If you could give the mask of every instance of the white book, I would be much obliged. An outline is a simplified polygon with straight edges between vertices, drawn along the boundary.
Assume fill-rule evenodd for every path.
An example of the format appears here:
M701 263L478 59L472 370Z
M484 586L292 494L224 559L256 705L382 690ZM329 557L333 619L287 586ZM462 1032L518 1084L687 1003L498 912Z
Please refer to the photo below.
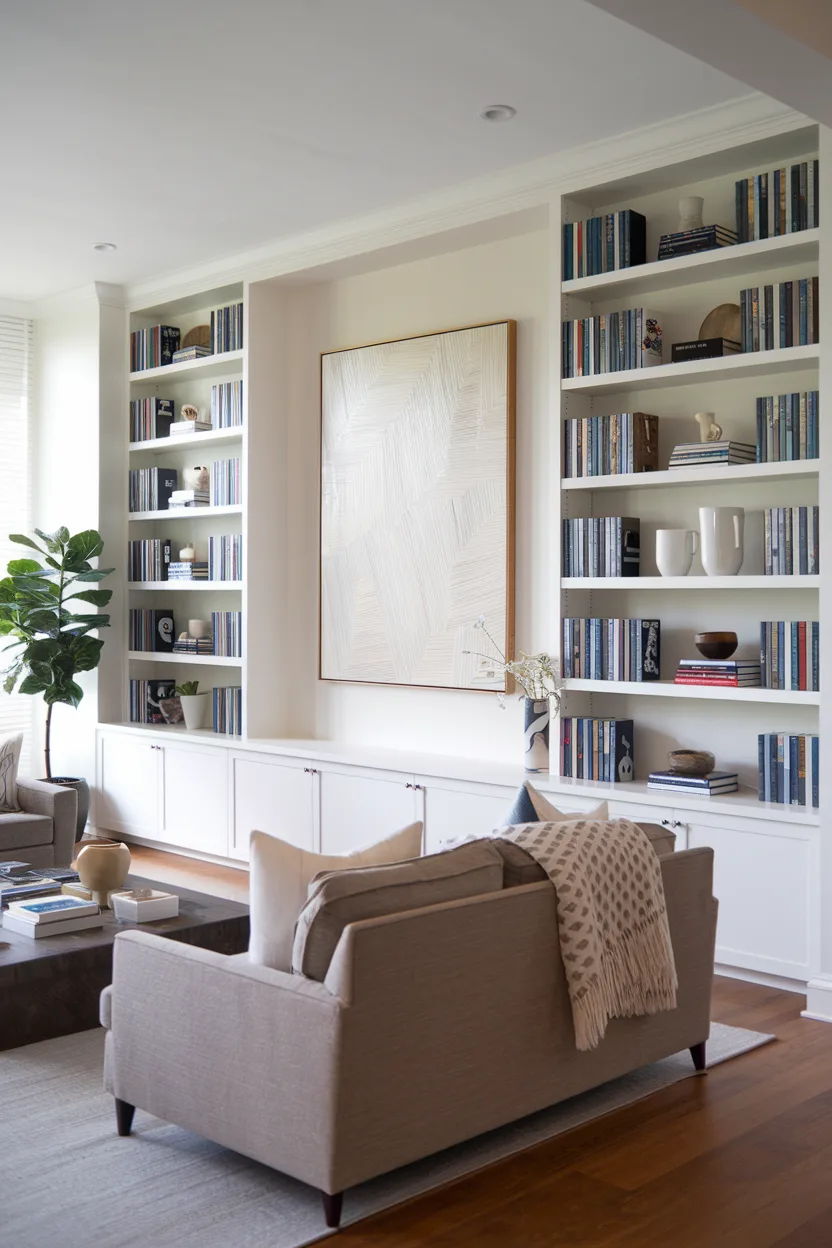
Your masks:
M103 926L104 920L102 914L98 914L67 918L61 921L45 924L33 923L29 920L6 911L3 915L3 927L13 932L35 938L57 935Z
M97 903L66 895L60 894L36 898L23 899L9 902L8 912L28 922L40 925L46 925L72 918L98 914L100 909Z

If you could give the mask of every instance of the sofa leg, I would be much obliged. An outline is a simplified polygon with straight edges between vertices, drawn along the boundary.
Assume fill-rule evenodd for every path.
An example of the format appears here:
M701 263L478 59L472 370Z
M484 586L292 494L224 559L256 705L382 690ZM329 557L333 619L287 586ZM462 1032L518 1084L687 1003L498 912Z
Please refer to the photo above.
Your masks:
M131 1131L135 1108L134 1106L115 1097L115 1105L118 1136L128 1136Z
M705 1071L706 1067L706 1042L702 1042L690 1048L690 1052L696 1071L701 1072Z
M339 1227L342 1213L343 1193L329 1194L322 1191L322 1196L324 1212L327 1227L335 1229Z

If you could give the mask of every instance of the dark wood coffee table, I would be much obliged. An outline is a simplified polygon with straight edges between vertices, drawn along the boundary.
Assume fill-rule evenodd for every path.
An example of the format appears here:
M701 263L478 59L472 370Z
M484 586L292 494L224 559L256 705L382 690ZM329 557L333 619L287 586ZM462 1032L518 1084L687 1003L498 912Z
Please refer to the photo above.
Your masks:
M249 937L249 907L235 902L130 876L126 886L150 886L176 892L180 900L178 917L149 923L117 922L111 910L106 910L104 927L35 940L0 927L0 1051L97 1027L99 1019L98 1004L101 990L112 981L113 940L118 931L142 930L229 955L247 950Z

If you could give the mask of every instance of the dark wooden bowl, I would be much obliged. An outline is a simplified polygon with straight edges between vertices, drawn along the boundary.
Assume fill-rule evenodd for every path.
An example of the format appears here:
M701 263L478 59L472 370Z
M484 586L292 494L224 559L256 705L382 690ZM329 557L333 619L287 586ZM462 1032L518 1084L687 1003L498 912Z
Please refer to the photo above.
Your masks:
M681 775L696 776L703 776L714 770L715 757L710 752L690 749L679 749L669 753L668 758L671 771Z
M697 633L694 638L695 646L705 658L711 660L725 660L731 657L737 649L738 641L736 633L725 631L721 632L709 632Z

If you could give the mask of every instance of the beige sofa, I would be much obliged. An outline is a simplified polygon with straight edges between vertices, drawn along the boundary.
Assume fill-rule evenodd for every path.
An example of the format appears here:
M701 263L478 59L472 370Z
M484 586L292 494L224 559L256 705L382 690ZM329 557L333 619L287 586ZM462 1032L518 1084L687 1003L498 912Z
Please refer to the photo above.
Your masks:
M338 1225L344 1189L547 1107L665 1056L690 1048L697 1069L702 1069L709 1024L717 904L712 896L713 850L701 848L660 857L679 983L677 1009L656 1016L612 1021L601 1045L593 1052L576 1051L570 1007L559 953L554 889L535 864L513 846L510 860L489 841L479 841L434 859L464 853L462 894L478 879L477 893L401 911L382 891L406 864L335 874L353 895L336 902L322 894L309 931L298 924L293 962L317 967L322 980L276 971L138 931L116 936L113 985L102 994L102 1024L108 1028L105 1084L115 1097L119 1135L129 1134L136 1106L321 1189L328 1226ZM418 859L422 889L437 867L430 859ZM377 917L346 921L363 903ZM362 877L371 890L365 904L356 893ZM317 958L298 945L319 938Z
M77 795L74 789L38 780L19 780L16 785L20 812L0 812L0 861L22 860L38 868L69 866L74 854L77 813Z

